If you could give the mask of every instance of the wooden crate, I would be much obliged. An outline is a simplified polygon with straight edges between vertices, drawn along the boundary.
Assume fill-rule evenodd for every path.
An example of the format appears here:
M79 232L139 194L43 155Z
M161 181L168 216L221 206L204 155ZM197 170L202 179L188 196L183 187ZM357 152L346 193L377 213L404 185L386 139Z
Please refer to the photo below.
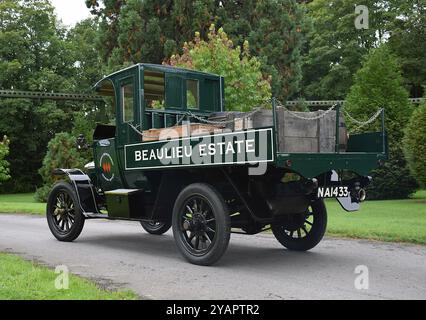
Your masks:
M295 116L283 108L278 107L276 117L277 117L278 137L278 151L292 153L331 153L335 152L336 136L336 111L332 111L320 119L312 120L308 120L302 119L296 116L308 118L313 118L323 113L323 110L312 112L295 112ZM262 110L253 116L252 122L253 128L257 128L273 126L273 115L271 110ZM346 151L348 137L344 119L341 114L339 126L339 151Z
M332 111L320 119L312 120L305 120L298 117L313 118L323 113L323 110L312 112L293 112L296 116L281 107L278 107L276 116L278 132L278 151L292 153L331 153L335 152L336 136L335 137L336 127L336 111ZM222 121L232 121L226 123L226 128L235 131L247 130L257 128L272 127L274 122L272 110L261 110L247 118L247 113L239 112L223 112L213 115L211 119ZM339 151L345 152L348 138L343 116L341 114L340 118L339 141Z
M157 129L153 129L147 130L143 132L143 140L144 142L165 140L169 139L173 139L191 136L195 136L206 135L214 133L220 133L224 130L219 126L212 125L206 124L199 124L193 123L191 124L187 124L166 128Z

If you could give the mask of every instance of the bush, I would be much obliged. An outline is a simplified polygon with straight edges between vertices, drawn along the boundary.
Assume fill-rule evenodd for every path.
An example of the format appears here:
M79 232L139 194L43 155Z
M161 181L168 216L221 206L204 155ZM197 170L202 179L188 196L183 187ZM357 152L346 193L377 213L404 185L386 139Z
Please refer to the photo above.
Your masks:
M371 185L366 189L367 193L368 199L373 200L402 199L406 199L416 191L418 187L418 185L411 175L402 151L399 146L390 148L390 161L385 162L384 166L373 171L372 175L373 181Z
M49 184L46 184L39 188L37 188L35 193L34 196L35 201L43 203L47 202L48 196L51 190L53 185Z
M0 182L9 180L10 179L9 170L9 164L7 160L5 158L9 153L9 142L8 137L4 136L2 141L0 141Z
M423 188L426 188L426 99L413 113L405 131L405 136L403 140L403 145L404 153L408 163L408 165L412 174Z
M47 198L48 190L59 178L52 175L53 171L59 168L82 168L86 162L86 159L80 154L75 145L76 141L75 137L69 133L59 133L49 142L48 149L43 161L43 165L39 172L42 177L44 183L43 187L37 190L36 199L39 201L45 201Z
M418 185L408 169L401 146L405 125L409 119L413 109L408 100L408 92L404 89L401 73L395 57L391 54L385 44L380 47L372 51L364 62L362 68L355 74L355 81L346 99L345 108L353 117L362 120L366 120L380 108L385 108L386 118L385 122L389 143L389 159L384 167L374 170L372 174L373 181L369 189L369 199L392 199L407 198L411 194L415 192ZM379 130L381 122L377 121L361 130ZM351 124L346 118L350 132L357 124Z

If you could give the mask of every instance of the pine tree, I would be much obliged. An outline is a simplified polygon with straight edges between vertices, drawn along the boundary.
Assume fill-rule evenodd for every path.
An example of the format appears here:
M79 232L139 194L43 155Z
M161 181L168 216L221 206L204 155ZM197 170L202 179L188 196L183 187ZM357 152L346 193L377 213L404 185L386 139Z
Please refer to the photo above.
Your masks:
M412 107L408 101L408 93L403 86L403 81L400 69L395 58L385 44L377 49L372 51L364 62L362 68L355 74L354 83L346 99L345 109L355 118L362 120L366 120L374 114L379 108L385 108L386 118L385 122L389 143L389 158L384 167L378 169L373 172L373 182L368 191L369 197L375 199L406 198L416 190L417 186L415 179L410 174L402 150L402 140L405 126L412 112ZM380 125L377 121L363 130L378 130ZM356 125L349 123L350 132Z

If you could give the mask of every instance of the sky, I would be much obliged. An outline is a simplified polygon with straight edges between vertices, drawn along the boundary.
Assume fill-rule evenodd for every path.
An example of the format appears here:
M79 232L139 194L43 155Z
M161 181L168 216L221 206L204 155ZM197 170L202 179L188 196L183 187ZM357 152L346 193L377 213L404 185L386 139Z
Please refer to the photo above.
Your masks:
M74 26L78 22L90 16L90 13L85 4L85 0L51 0L52 5L55 7L57 16L65 25L70 26Z

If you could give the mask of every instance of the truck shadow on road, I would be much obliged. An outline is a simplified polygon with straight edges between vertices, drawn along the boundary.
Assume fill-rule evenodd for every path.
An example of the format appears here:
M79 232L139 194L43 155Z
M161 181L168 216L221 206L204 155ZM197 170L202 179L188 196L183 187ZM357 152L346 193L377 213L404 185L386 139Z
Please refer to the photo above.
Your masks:
M251 243L249 238L241 237L241 236L233 240L232 237L227 251L222 258L215 266L223 268L240 266L238 267L249 266L250 268L257 267L264 267L278 265L281 267L289 266L301 268L305 267L309 268L314 264L323 267L327 267L337 263L351 263L357 259L348 255L340 256L335 254L334 250L328 251L321 250L321 244L316 248L308 252L293 252L280 247L274 243L274 239L262 239ZM112 251L116 250L122 253L125 251L136 258L143 258L147 256L154 258L163 258L171 260L175 263L186 263L177 250L172 234L168 233L164 235L156 236L143 233L139 234L89 235L83 236L76 242L92 246L99 247L108 248ZM241 243L245 241L248 243Z

